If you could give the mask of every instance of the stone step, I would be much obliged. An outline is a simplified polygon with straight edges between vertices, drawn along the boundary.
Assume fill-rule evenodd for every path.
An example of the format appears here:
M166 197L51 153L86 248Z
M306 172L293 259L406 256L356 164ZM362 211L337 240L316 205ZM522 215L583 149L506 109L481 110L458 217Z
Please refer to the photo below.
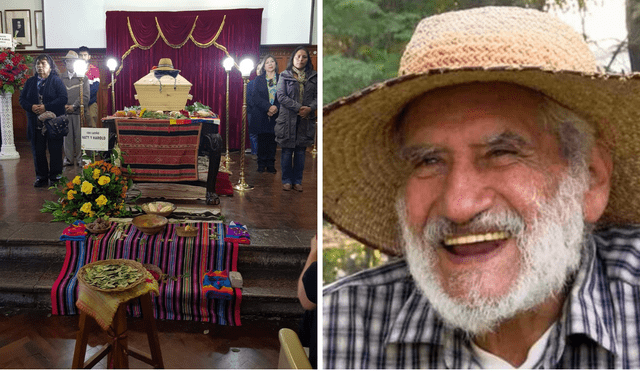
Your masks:
M244 283L241 315L256 318L266 318L299 317L303 311L297 299L297 280L306 260L309 249L309 242L316 231L303 231L261 230L250 230L252 238L252 245L241 245L238 260L238 270L243 276ZM50 291L61 270L66 252L65 244L57 238L66 225L62 223L30 223L22 225L4 225L0 224L0 307L35 308L50 309L51 305Z
M238 260L238 271L242 272L252 269L277 269L301 271L303 267L310 249L310 240L315 236L315 231L301 230L255 229L250 231L252 241L250 245L240 245ZM27 223L10 228L0 222L0 260L29 260L40 259L46 261L63 261L66 253L65 243L58 238L67 224L61 223Z
M27 262L28 261L0 261L0 307L51 309L51 289L62 267L63 262L53 262L47 263L40 261ZM241 311L242 315L265 318L284 317L299 317L303 311L297 299L297 277L291 274L283 275L275 272L268 274L261 272L253 272L247 276L243 276L243 285Z

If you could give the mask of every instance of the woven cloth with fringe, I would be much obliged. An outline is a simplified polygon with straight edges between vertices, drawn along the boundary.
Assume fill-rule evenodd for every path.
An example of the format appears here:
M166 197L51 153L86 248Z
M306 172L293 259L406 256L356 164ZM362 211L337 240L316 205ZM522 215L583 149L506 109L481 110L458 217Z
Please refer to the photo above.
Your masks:
M117 119L116 124L119 145L122 152L124 166L130 166L133 173L132 178L136 181L170 182L185 181L198 181L198 152L202 122L193 120L190 124L178 125L170 125L168 120Z
M212 270L220 270L237 271L238 249L231 243L224 243L225 225L221 223L200 222L192 224L198 229L198 235L193 238L183 238L176 235L177 224L168 224L165 230L155 235L145 235L131 224L113 223L111 229L103 235L89 235L82 241L66 241L66 255L63 267L51 290L52 315L70 315L77 314L78 285L77 272L84 265L98 260L113 259L124 259L139 260L143 264L155 264L168 276L159 287L159 295L153 298L154 315L157 319L190 320L237 326L241 325L240 317L241 289L235 289L234 296L231 300L208 299L203 296L202 278L205 273ZM141 306L134 300L128 304L127 311L130 316L141 317Z

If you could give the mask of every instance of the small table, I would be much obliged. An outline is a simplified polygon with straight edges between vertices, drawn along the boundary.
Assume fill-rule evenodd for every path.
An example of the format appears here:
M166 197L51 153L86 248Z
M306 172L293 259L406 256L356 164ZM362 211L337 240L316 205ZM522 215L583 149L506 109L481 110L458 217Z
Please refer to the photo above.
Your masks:
M200 123L200 139L199 143L198 154L207 155L209 159L208 173L206 185L206 204L211 205L218 205L221 201L215 192L216 182L220 163L222 144L222 138L219 132L219 120L204 119L196 119L182 120L182 122L196 123ZM170 127L172 120L168 119L125 118L110 116L102 119L103 125L109 129L109 150L112 149L118 140L118 133L117 128L119 122L160 123ZM170 178L165 181L172 181ZM141 126L140 130L144 130Z
M108 355L108 363L112 368L123 369L129 368L128 357L129 355L157 368L164 368L155 319L152 307L152 300L149 292L147 292L140 297L145 329L148 339L151 355L129 347L126 334L127 328L126 303L120 305L117 310L112 327L111 327L113 342L105 345L87 361L85 361L86 348L88 342L89 328L88 319L91 317L83 311L80 311L79 329L77 336L72 365L72 369L87 368L92 368L106 355Z

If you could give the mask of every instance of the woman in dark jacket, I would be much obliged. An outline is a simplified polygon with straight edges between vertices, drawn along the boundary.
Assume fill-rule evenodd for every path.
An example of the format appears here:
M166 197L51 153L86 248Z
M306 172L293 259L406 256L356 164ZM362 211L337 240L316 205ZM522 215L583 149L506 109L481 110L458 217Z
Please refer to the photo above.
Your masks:
M275 164L275 157L277 146L275 139L274 129L280 105L277 98L277 93L278 71L277 62L272 55L267 55L264 60L260 73L254 81L252 92L252 100L253 107L252 118L254 127L254 131L258 137L257 155L258 157L258 172L264 172L265 170L272 173L276 173Z
M293 189L302 191L302 179L304 167L306 147L313 145L315 132L315 121L317 105L317 74L313 67L308 50L301 45L293 51L286 70L281 73L277 88L277 96L280 103L280 112L276 122L275 130L276 140L282 148L282 155L281 160L283 189L287 191Z
M31 141L36 177L34 187L47 187L50 180L52 184L58 180L62 171L62 154L63 138L51 138L43 129L44 123L37 119L39 115L47 111L53 112L57 116L64 115L67 101L67 90L59 76L59 72L51 57L46 54L42 54L35 58L34 69L37 73L26 82L19 99L20 104L26 112L28 120L27 131L27 138ZM49 150L50 168L47 160L47 146Z
M256 80L255 78L249 82L248 82L246 91L247 97L247 119L249 127L250 149L252 155L257 155L258 137L256 131L256 124L253 118L254 114L253 93L254 85ZM261 73L263 60L260 60L256 67L256 79Z

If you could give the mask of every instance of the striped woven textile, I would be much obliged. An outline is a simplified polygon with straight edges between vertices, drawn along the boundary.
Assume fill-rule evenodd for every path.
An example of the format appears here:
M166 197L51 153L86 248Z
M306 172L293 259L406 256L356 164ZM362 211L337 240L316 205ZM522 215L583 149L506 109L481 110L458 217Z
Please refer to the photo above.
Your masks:
M124 166L130 166L133 173L132 178L137 181L171 182L184 181L198 181L197 159L202 122L194 121L188 124L170 125L168 120L136 119L117 119L116 124L119 145L122 152Z
M71 315L79 313L75 305L78 295L77 272L81 266L94 261L108 259L130 259L158 266L170 278L164 280L159 287L160 295L153 298L156 319L189 320L236 326L241 325L240 317L241 289L235 289L235 296L230 300L207 299L203 294L202 280L205 273L211 270L220 270L237 271L237 245L224 242L225 225L221 223L202 222L193 224L199 231L195 238L183 238L176 235L177 224L168 224L163 232L150 236L144 234L131 224L127 224L123 231L118 231L118 223L113 223L111 230L102 235L88 235L85 241L66 241L66 258L58 278L54 284L51 293L53 315ZM141 310L138 301L134 300L128 306L128 314L140 318Z

